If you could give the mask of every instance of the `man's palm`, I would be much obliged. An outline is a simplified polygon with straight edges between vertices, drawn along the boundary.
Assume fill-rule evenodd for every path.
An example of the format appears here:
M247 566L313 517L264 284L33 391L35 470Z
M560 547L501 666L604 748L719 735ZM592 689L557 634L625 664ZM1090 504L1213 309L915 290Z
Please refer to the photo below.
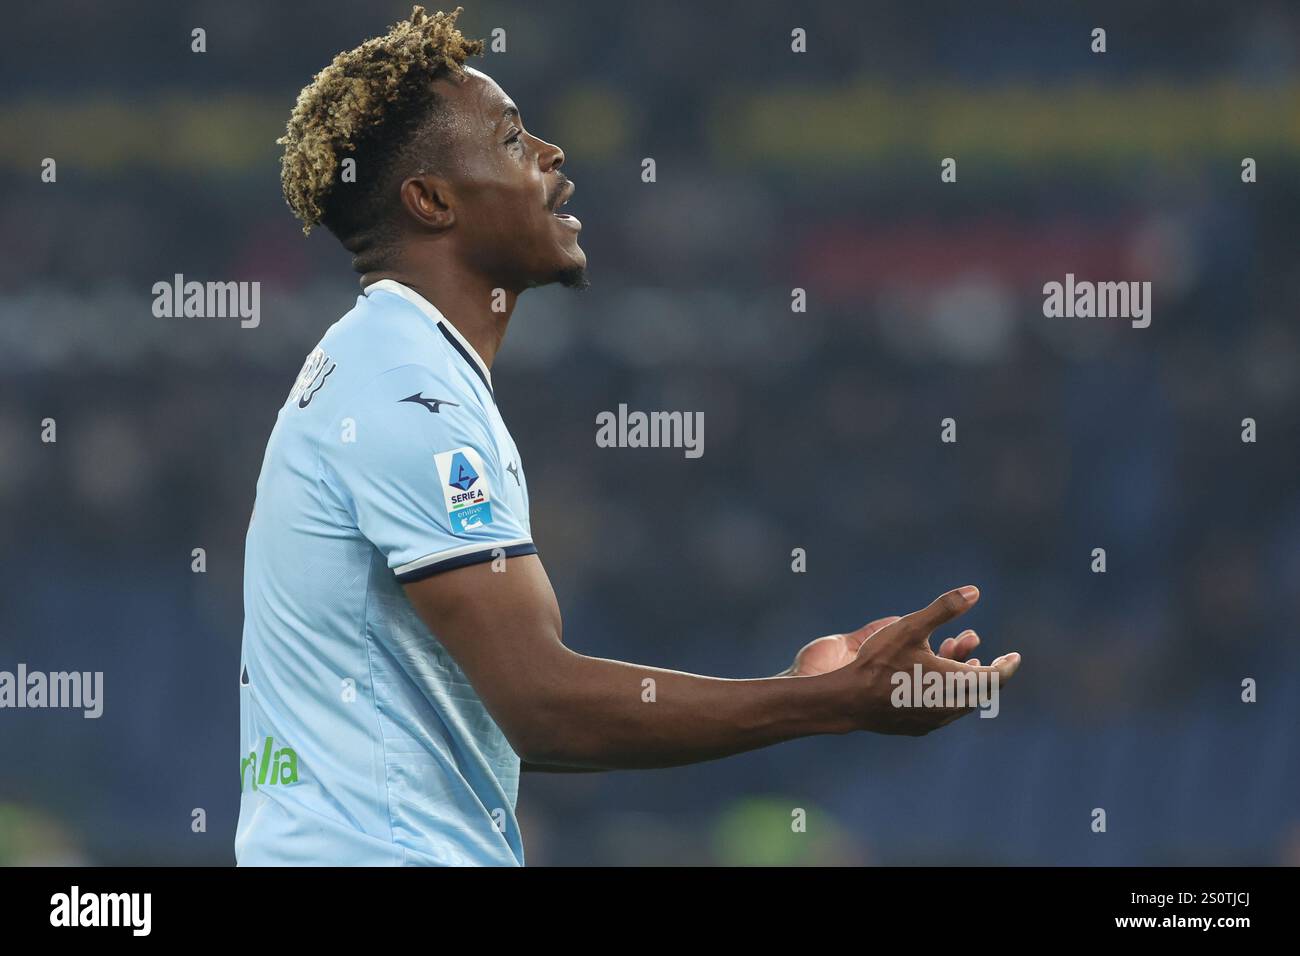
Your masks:
M847 665L855 659L861 646L877 632L899 620L898 615L875 620L852 633L823 636L808 643L798 652L792 665L782 676L815 676L831 672ZM979 639L975 632L968 630L957 637L945 639L940 648L939 656L959 661L963 660L979 645ZM978 664L978 658L969 663Z

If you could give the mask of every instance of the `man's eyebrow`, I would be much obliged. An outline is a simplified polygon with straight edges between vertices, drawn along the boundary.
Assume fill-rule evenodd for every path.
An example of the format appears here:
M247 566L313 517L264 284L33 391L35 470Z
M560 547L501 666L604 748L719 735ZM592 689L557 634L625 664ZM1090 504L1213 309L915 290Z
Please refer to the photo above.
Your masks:
M516 106L512 104L505 107L502 115L502 119L498 121L498 126L507 120L512 119L518 120L520 114Z

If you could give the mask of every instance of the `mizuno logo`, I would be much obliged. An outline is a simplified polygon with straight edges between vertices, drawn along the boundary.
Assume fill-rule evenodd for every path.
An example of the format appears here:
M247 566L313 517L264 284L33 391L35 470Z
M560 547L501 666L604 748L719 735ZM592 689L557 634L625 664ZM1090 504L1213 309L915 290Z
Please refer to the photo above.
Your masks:
M449 405L453 407L460 407L459 403L455 403L444 400L425 398L420 392L399 400L399 402L407 402L419 404L427 408L430 412L435 414L439 413L441 405Z
M518 466L516 462L511 462L506 469L512 476L516 480L517 486L521 486L520 482Z

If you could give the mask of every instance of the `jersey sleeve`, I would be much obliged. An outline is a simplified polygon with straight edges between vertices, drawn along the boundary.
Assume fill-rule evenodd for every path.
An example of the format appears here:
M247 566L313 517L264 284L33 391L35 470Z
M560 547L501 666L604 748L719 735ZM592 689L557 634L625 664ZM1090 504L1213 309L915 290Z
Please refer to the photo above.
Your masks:
M495 559L535 553L524 500L507 486L496 438L476 395L453 389L427 368L411 365L388 371L361 389L355 397L338 402L336 421L320 438L320 479L362 533L385 557L391 570L403 584L456 568Z

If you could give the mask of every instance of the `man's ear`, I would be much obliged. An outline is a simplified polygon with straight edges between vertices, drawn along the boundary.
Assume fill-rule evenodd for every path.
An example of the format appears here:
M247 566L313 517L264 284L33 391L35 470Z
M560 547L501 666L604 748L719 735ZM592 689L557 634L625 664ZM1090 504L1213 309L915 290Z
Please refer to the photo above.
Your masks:
M454 198L450 186L445 179L432 175L420 175L405 179L400 188L401 201L407 212L421 225L428 229L441 231L451 227L455 223Z

